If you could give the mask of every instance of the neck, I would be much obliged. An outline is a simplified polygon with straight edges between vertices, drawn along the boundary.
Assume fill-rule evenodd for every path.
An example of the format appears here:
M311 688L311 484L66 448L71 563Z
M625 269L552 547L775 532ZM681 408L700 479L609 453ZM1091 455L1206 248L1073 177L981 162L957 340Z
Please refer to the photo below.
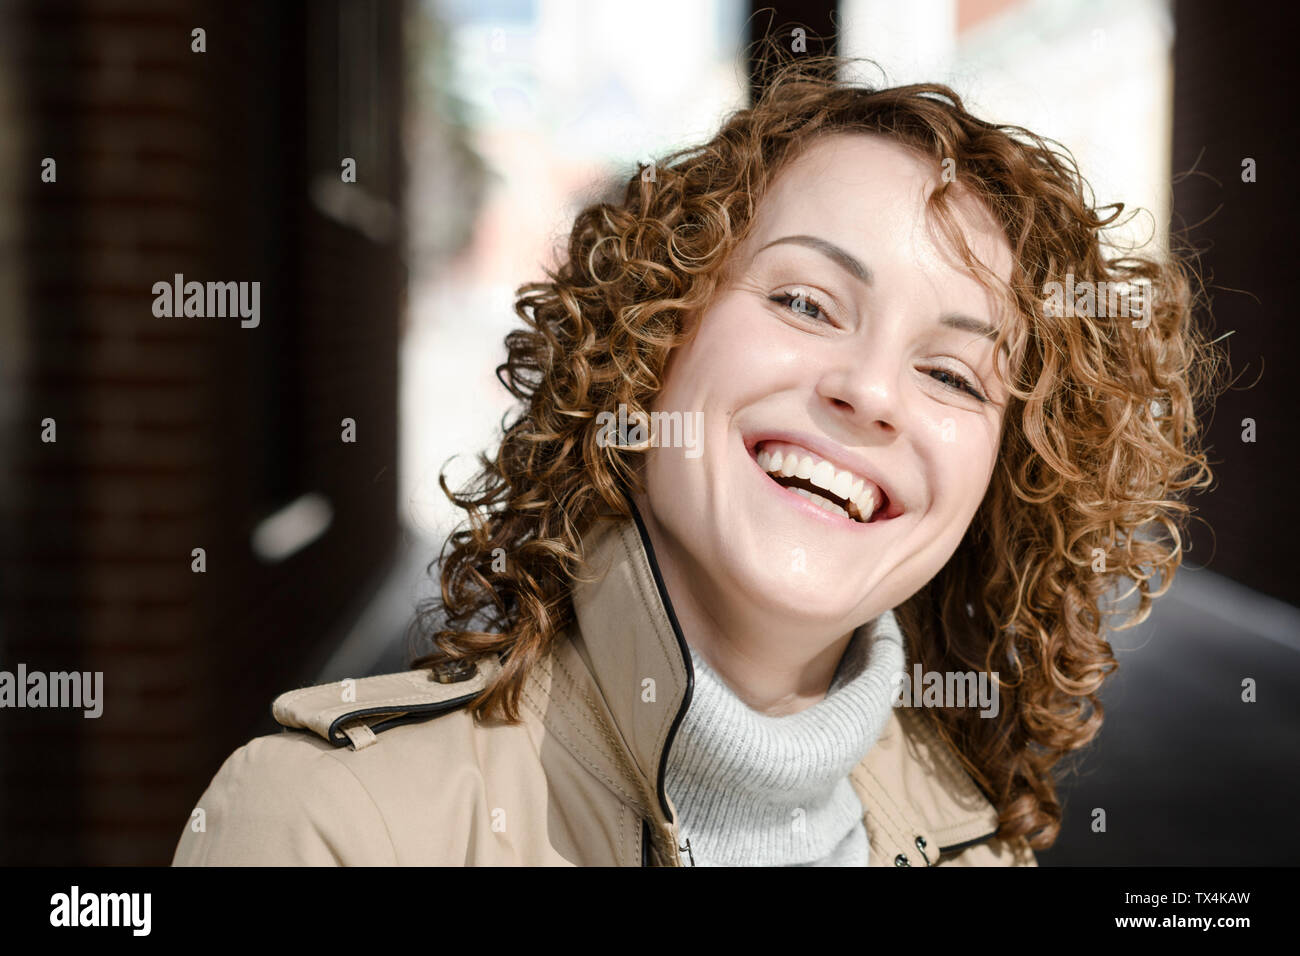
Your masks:
M718 592L707 569L699 567L684 546L660 527L643 497L635 500L646 527L679 624L688 643L748 707L767 716L787 716L804 710L824 700L854 631L820 628L805 621L784 620L768 610Z

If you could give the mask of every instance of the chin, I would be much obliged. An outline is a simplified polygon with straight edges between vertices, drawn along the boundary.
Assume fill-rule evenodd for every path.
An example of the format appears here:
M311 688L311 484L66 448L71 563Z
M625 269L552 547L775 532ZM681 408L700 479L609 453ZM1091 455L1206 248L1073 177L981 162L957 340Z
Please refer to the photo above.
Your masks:
M804 571L795 570L794 563L797 559L791 556L750 558L732 562L728 571L730 592L739 595L746 604L784 620L831 625L850 618L860 604L861 593L829 593L823 582L834 579L834 564L827 555L809 554L804 559Z

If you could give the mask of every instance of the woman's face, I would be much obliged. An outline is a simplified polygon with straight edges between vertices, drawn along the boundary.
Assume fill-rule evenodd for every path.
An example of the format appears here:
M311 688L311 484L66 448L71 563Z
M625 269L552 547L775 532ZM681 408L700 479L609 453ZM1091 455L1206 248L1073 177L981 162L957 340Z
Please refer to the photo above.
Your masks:
M994 300L940 241L924 211L924 198L939 182L939 170L883 136L843 132L819 140L781 173L759 205L752 232L736 253L734 278L703 314L695 338L673 352L652 412L701 412L698 448L655 447L645 454L646 494L637 501L658 546L715 615L737 612L753 621L832 628L845 633L910 597L934 576L953 554L985 494L995 463L1006 399L988 330L1000 321ZM970 249L998 276L1010 279L1013 252L990 216L967 196L957 206ZM857 519L857 509L880 505L869 498L873 482L883 488L888 502L869 523ZM826 510L791 485L840 506Z

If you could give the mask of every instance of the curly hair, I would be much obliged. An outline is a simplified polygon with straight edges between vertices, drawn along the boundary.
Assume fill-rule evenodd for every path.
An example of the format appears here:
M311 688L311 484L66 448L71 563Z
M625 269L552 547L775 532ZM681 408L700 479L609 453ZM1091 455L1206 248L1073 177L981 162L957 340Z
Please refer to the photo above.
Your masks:
M1103 718L1097 692L1118 665L1104 634L1103 597L1117 581L1130 578L1141 599L1123 629L1144 621L1182 562L1183 493L1213 481L1199 438L1196 405L1209 389L1220 356L1191 320L1202 303L1188 260L1176 254L1122 255L1105 233L1125 207L1096 207L1069 151L1020 127L991 124L969 115L956 92L938 83L876 88L841 79L846 59L822 54L779 63L754 106L733 111L708 143L674 152L628 177L621 201L591 203L576 216L561 266L516 291L515 311L528 327L510 332L498 377L523 407L505 430L495 460L481 453L478 475L461 493L439 484L467 519L442 549L441 596L421 603L414 625L437 649L413 664L501 652L504 669L470 706L476 720L493 714L516 723L524 678L572 619L571 587L584 571L581 538L597 519L629 515L629 488L640 492L639 450L598 442L597 415L620 405L645 412L658 390L670 351L689 339L691 322L727 284L731 259L772 179L820 136L856 131L887 136L951 174L932 191L926 208L975 276L1020 318L1003 326L996 347L1013 357L998 462L985 497L953 556L933 579L895 610L913 659L927 671L1002 671L1000 712L990 720L971 708L926 708L924 713L999 811L999 836L1044 849L1055 843L1062 815L1052 768L1095 738ZM947 199L958 185L980 199L997 219L1015 255L1011 282L1004 284L970 254ZM1147 290L1147 324L1102 309L1045 309L1044 288L1072 280Z

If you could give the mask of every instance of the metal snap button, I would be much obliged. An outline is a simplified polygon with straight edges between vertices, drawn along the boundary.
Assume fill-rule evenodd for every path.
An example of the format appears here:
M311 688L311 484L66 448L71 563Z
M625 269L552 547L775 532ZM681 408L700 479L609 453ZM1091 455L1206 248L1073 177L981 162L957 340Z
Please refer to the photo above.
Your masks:
M477 663L470 659L456 659L437 662L431 669L431 678L440 683L457 683L470 679L477 671Z
M915 838L915 844L925 861L927 866L933 865L929 859L928 855L925 851L927 844L927 842L923 836L917 835Z

